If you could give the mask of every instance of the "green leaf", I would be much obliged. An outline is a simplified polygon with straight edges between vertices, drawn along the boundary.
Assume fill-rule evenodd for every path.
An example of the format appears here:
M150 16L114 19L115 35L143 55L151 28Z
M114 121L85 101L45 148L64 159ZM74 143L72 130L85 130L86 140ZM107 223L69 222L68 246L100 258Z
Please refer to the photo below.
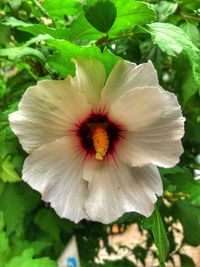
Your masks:
M168 169L164 168L159 168L159 171L161 175L173 174L182 173L185 171L181 168L182 167L176 166L172 168L166 168Z
M165 266L165 261L167 256L169 252L169 243L164 225L163 224L162 219L159 212L158 208L156 207L152 215L144 220L143 227L148 230L151 230L154 238L155 244L157 248L158 252L158 256L160 263L161 266Z
M115 261L110 261L106 260L102 266L107 267L135 267L135 264L131 261L130 261L127 259L121 259L123 260ZM99 267L101 266L100 264Z
M167 175L167 179L169 180L171 185L175 185L177 189L177 192L181 192L185 194L190 202L195 205L200 207L200 200L199 196L200 188L200 181L198 181L194 180L194 177L188 169L183 169L178 173L175 174L177 175Z
M180 221L183 226L184 234L184 241L188 244L194 246L198 246L200 243L200 208L195 207L186 200L181 200L177 202L173 208L174 216L176 218Z
M118 225L119 224L122 224L135 223L141 220L141 215L135 212L129 212L124 214L117 220Z
M49 237L51 237L54 241L59 243L61 242L60 237L59 227L58 224L59 220L55 213L50 209L41 209L37 214L36 219L35 217L35 222L43 231L47 233Z
M38 194L33 191L26 185L22 183L17 183L15 184L7 184L0 196L0 210L3 211L7 232L9 234L13 232L19 232L23 226L23 221L26 214L28 213L38 205L40 199Z
M193 11L193 13L195 9L195 11L198 10L200 2L199 0L192 1L190 0L181 0L181 4L186 11Z
M80 13L76 20L74 20L70 26L70 29L65 27L66 28L58 28L58 29L51 27L49 27L43 24L38 24L26 23L13 17L8 17L3 20L2 23L4 25L15 27L21 31L28 32L36 36L39 34L48 34L57 39L67 39L73 42L80 40L85 41L87 43L88 41L97 40L102 37L102 33L98 31L88 23L88 22L83 14L84 13Z
M175 13L178 7L178 3L169 2L165 1L161 1L157 4L156 8L155 8L158 13L158 17L159 21L164 21L171 15Z
M2 231L0 231L0 253L3 253L7 251L8 249L9 251L9 242L6 232Z
M0 256L2 252L3 253L4 253L9 250L9 239L8 241L7 233L4 231L3 230L5 226L3 214L4 213L0 211ZM0 263L1 261L1 255L0 257Z
M17 29L21 30L22 31L31 33L32 35L36 35L38 39L38 41L41 41L50 38L51 35L51 37L60 38L64 38L65 34L66 36L67 29L57 29L49 27L44 24L33 24L24 22L13 17L8 17L3 20L2 24L6 26L17 27Z
M51 18L53 18L57 19L62 18L66 15L75 15L79 13L81 9L82 6L80 2L75 0L45 0L42 4L42 5L46 10Z
M40 234L31 220L28 217L29 224L25 225L26 229L26 234L22 233L13 233L10 237L11 242L10 246L10 250L7 251L7 256L5 260L6 260L7 263L10 259L15 257L21 254L27 249L33 249L33 252L34 258L43 255L48 250L54 248L55 245L53 241L48 239L48 237L44 238L45 237L40 237ZM34 227L33 233L34 239L38 239L35 241L31 242L27 239L32 231L31 227ZM1 259L0 257L0 261L1 263Z
M0 52L0 56L4 57L8 57L11 60L19 59L23 57L24 56L31 56L35 57L41 61L42 62L46 61L44 56L40 51L33 48L22 46L24 47L19 47L9 48L1 49Z
M84 10L85 16L89 23L93 26L98 30L102 32L107 33L112 26L115 20L116 16L117 10L113 2L109 1L110 0L99 1L97 0L94 5L90 6L88 5L84 7Z
M147 256L147 250L143 247L139 245L137 245L137 247L136 245L132 251L137 260L141 261L144 266L145 266L145 260Z
M183 51L185 52L191 64L193 72L194 79L200 90L200 66L199 62L200 58L200 52L198 48L194 45L189 37L183 30L178 27L168 23L153 23L148 25L149 32L152 36L154 44L156 44L165 52L169 55L172 56L176 56L182 52Z
M197 26L187 21L187 22L181 25L181 27L185 32L191 39L194 44L198 47L200 46L200 34L199 30Z
M7 156L1 164L0 178L5 182L16 182L21 180L19 176L15 170L15 168L11 162L11 160L10 162L11 156Z
M107 38L99 30L105 32L108 30L108 37L117 36L123 31L131 31L135 25L142 25L151 22L155 20L156 15L152 8L150 8L148 4L134 1L123 1L118 0L113 3L117 9L117 15L113 25L109 30L105 23L101 26L102 21L95 21L95 18L93 18L93 28L82 13L79 16L70 26L67 39L74 42L80 41L82 44L86 44L92 41L96 41L102 38ZM103 3L108 3L106 2L98 1L98 5L102 7ZM91 2L92 4L96 3L96 0ZM93 14L89 14L89 16L93 17ZM107 16L106 12L103 16ZM114 17L114 9L113 12L113 19ZM112 24L109 22L109 26ZM111 18L106 18L107 20Z
M67 41L55 40L47 40L47 44L57 50L54 54L47 59L47 63L51 69L57 71L60 75L61 77L65 78L67 74L69 74L73 76L75 75L75 68L74 63L70 62L72 58L85 57L92 57L100 60L104 65L108 76L113 67L116 63L118 59L118 57L113 54L108 51L110 50L105 49L103 53L102 53L98 47L94 45L89 47L81 47L73 44Z
M24 44L27 46L29 46L35 43L36 43L50 39L53 39L52 36L51 36L48 34L41 34L37 35L37 36L30 39Z
M183 53L173 60L173 67L176 71L174 79L174 87L176 87L179 94L179 98L181 101L181 103L184 107L192 97L197 93L198 93L198 88L196 83L195 83L193 74L191 66L188 59L184 53Z
M91 41L95 41L101 38L103 34L90 25L90 24L82 13L81 13L75 21L70 25L70 29L68 29L67 39L71 41L72 42L78 41L84 44L85 42L86 44L89 43Z
M116 0L115 3L117 10L117 16L115 21L110 31L109 30L109 34L113 35L117 35L118 34L122 31L131 30L133 29L135 25L143 25L155 21L156 15L154 10L146 3L134 1L126 1Z
M57 265L55 261L51 260L47 257L35 259L33 259L33 249L28 249L24 251L22 255L15 257L8 262L5 267L14 267L18 266L23 267L57 267Z
M22 3L22 0L8 0L8 2L11 8L15 11L19 9Z
M5 25L0 25L0 34L1 32L0 45L6 46L5 45L8 41L9 43L11 33L10 31L10 27L9 27Z
M66 39L68 36L69 29L65 28L61 28L57 29L50 27L47 26L43 24L31 24L28 26L18 26L18 29L21 31L27 32L33 34L35 36L37 36L41 34L47 34L55 38L56 39Z
M39 255L41 255L41 252L45 249L46 249L51 246L55 244L53 243L48 239L40 238L38 237L36 241L30 243L29 246L34 249L34 256Z
M0 231L2 231L3 230L5 226L3 213L4 212L0 211Z
M197 93L198 91L198 86L197 88L195 81L194 83L194 78L191 70L188 70L185 75L183 81L182 89L183 103L185 105L191 97Z
M32 24L28 23L27 23L21 20L19 20L14 17L8 16L10 17L3 18L5 19L1 21L1 24L14 27L22 26L23 27L29 26Z

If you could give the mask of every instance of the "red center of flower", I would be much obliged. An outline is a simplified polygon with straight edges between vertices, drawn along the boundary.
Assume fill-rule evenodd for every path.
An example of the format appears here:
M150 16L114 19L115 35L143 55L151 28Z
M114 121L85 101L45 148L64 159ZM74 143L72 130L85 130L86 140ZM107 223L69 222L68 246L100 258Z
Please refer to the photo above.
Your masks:
M118 125L110 120L107 114L95 113L91 113L85 120L81 122L78 126L77 134L80 139L82 147L86 150L87 154L96 154L96 159L101 160L107 155L110 154L114 154L117 142L119 141L122 136L122 128Z

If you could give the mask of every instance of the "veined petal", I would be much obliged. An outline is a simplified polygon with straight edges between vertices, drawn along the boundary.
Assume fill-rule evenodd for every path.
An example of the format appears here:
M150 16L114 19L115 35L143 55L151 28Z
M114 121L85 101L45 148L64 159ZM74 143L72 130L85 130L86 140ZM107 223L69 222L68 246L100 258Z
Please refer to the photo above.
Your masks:
M74 125L88 115L92 107L88 103L85 96L80 91L73 87L69 78L63 81L39 81L36 86L29 87L24 94L19 104L19 110L10 114L9 119L11 128L18 137L25 151L29 153L36 149L42 145L67 135L69 130L73 129Z
M141 128L132 129L131 128L132 132L128 132L123 136L125 137L120 144L118 150L118 154L121 160L127 164L134 166L142 166L151 163L161 167L171 167L179 162L179 158L183 151L181 140L183 136L184 132L184 123L185 119L182 115L181 109L179 104L175 95L171 93L162 91L163 95L165 99L165 103L163 106L163 111L158 119L145 126Z
M117 121L120 124L124 126L126 130L131 131L135 131L148 125L157 120L161 115L163 111L163 107L165 104L165 95L164 91L161 91L159 87L152 87L154 86L149 87L138 87L134 89L129 91L122 96L110 107L109 114L113 120Z
M87 98L89 103L95 108L99 103L101 91L104 85L106 77L106 73L103 64L99 61L95 59L89 58L91 59L85 58L83 58L85 57L74 60L76 67L76 75L77 76L72 79L72 83L74 83L74 86L86 95Z
M104 162L106 164L97 163L86 165L85 169L92 167L89 171L84 171L85 175L91 174L91 178L86 177L87 182L89 179L89 194L86 200L85 207L86 212L90 220L98 221L106 224L111 223L116 220L126 212L135 211L149 217L153 211L156 200L157 199L155 195L162 195L162 184L159 173L156 167L150 165L139 168L131 168L120 162L117 163L117 165L110 161Z
M152 86L159 86L158 80L157 73L151 61L138 65L135 64L127 61L121 60L114 66L114 67L108 78L108 79L102 92L102 105L111 104L115 102L119 97L131 90L137 87Z
M79 146L76 142L76 139L69 137L64 137L60 139L43 146L33 151L33 153L26 158L23 170L23 174L22 179L28 183L33 188L41 193L43 200L50 203L60 217L67 218L76 222L77 222L86 217L87 217L84 211L84 203L87 191L87 183L82 178L82 165L84 157L80 152Z

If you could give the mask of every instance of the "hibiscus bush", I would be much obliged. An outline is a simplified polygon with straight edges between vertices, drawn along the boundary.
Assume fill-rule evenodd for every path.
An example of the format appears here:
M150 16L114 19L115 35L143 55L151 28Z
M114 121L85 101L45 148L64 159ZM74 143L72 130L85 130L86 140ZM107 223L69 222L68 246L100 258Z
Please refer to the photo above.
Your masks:
M108 0L1 0L0 5L0 192L0 267L52 267L57 266L57 260L72 236L76 236L82 267L97 266L152 266L145 261L149 256L156 266L177 266L177 258L180 265L184 267L196 266L192 258L185 254L184 246L188 245L196 247L200 244L200 184L198 179L200 163L200 101L199 97L200 81L200 34L199 30L200 12L200 1L184 0L163 1L151 0L136 1ZM41 80L63 80L70 74L73 78L76 72L75 61L80 58L98 60L104 66L107 78L116 64L121 59L140 64L151 60L157 72L160 85L166 90L176 95L185 119L185 133L182 140L184 151L178 164L171 168L159 168L165 192L160 196L150 217L146 217L136 212L126 213L116 221L109 225L82 219L79 223L59 217L49 203L41 200L41 195L21 179L23 164L27 155L9 126L8 115L18 109L18 104L27 88L34 85ZM126 248L133 258L125 257L115 261L98 259L99 252L103 246L109 255L119 253L109 244L109 237L115 234L113 224L122 235L132 224L136 224L145 241L145 245L138 244L132 248ZM144 73L150 81L153 74L150 70ZM110 212L115 212L115 203L110 206ZM98 77L98 63L93 73ZM158 152L162 145L155 142ZM104 218L97 220L105 222Z

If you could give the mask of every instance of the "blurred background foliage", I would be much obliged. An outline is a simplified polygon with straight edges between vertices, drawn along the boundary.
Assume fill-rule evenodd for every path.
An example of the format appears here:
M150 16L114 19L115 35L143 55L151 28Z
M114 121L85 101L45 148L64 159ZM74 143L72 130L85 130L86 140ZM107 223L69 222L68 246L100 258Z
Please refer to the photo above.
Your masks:
M174 256L178 255L181 266L186 267L195 266L193 259L183 254L182 248L186 244L197 247L200 243L200 184L198 178L198 172L200 168L200 101L199 97L200 83L200 34L199 30L200 14L200 1L186 0L161 1L151 0L147 1L97 0L78 1L72 0L0 0L0 7L0 267L57 267L56 260L73 234L77 237L82 267L101 266L94 260L100 249L100 240L109 253L117 253L110 245L108 241L109 236L113 234L112 225L108 226L93 222L83 221L78 224L59 218L49 205L40 200L40 195L21 180L21 171L25 155L16 137L10 130L7 118L9 113L16 110L19 101L26 88L42 79L63 79L68 74L74 75L75 68L70 59L82 56L89 56L101 60L105 66L108 74L119 57L138 63L152 60L158 72L160 83L167 90L176 94L183 109L183 113L186 118L185 129L185 135L183 139L184 152L178 165L171 169L160 169L164 185L164 195L159 200L152 216L147 219L135 213L126 214L115 223L122 232L126 231L132 223L137 223L141 234L146 236L146 245L129 248L131 254L135 254L135 264L124 258L118 261L104 261L104 266L145 266L145 259L149 254L160 262L156 266L165 266L166 261L175 267ZM178 244L175 237L177 221L182 225L183 237ZM154 242L158 250L151 249Z

